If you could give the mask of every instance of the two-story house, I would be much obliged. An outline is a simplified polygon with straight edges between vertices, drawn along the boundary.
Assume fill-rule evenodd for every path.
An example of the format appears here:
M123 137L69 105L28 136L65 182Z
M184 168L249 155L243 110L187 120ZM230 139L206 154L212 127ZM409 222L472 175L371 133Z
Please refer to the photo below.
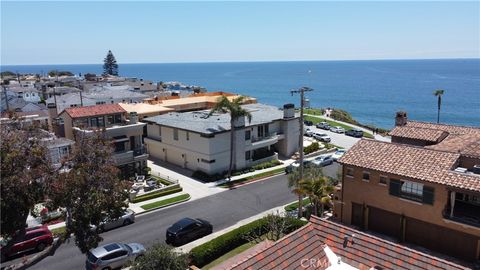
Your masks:
M130 113L130 120L126 120L126 112L122 107L117 104L105 104L65 109L59 116L61 120L66 138L75 140L75 134L79 132L90 133L96 130L103 130L108 138L113 141L114 148L113 159L122 172L125 177L136 173L143 173L143 169L147 166L146 162L149 155L145 153L142 141L143 128L147 124L138 122L138 118L134 112Z
M143 119L147 124L147 135L145 142L149 153L152 157L175 164L194 171L202 171L208 174L216 174L228 170L230 159L230 136L231 132L230 117L229 113L215 113L208 117L209 110L181 113L173 112ZM285 156L290 156L298 150L299 130L299 121L294 112L293 104L286 105L283 111L275 107L261 104L250 104L241 106L252 114L251 122L243 118L235 119L234 124L235 131L234 142L234 168L240 169L277 158L279 154Z
M343 166L343 176L342 183L335 195L334 215L344 223L358 226L363 229L379 232L396 238L400 241L408 242L465 260L472 261L480 259L480 128L426 123L406 120L406 114L397 114L397 126L391 133L393 143L389 143L363 139L353 146L339 161Z

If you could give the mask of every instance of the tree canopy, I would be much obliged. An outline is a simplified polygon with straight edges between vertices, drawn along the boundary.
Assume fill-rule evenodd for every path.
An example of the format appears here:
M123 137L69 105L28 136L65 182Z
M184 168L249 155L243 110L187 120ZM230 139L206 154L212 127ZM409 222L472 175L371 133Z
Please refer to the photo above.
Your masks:
M71 72L67 71L62 71L52 70L48 72L48 76L52 77L59 76L73 76L75 75Z
M106 57L105 56L104 60L103 71L104 69L103 75L113 75L118 76L118 65L116 60L111 50L109 50Z
M183 253L176 252L172 247L166 245L160 244L156 244L149 248L144 255L139 257L132 264L132 270L183 270L188 269L188 255Z
M65 213L66 230L53 245L29 259L24 264L11 267L15 269L23 269L40 261L54 252L67 239L74 235L75 243L83 253L97 246L102 239L99 235L99 231L90 229L92 224L99 228L99 223L106 219L119 217L127 205L126 200L128 196L126 183L121 181L118 177L118 170L113 164L111 157L112 150L111 143L101 132L79 136L71 154L62 162L63 166L59 169L52 166L48 155L48 151L41 139L43 132L34 126L22 127L18 121L8 125L2 125L1 131L1 217L1 236L7 239L14 235L21 235L25 233L26 222L28 214L33 211L35 204L43 202L50 209L63 209ZM11 240L6 247L11 246Z

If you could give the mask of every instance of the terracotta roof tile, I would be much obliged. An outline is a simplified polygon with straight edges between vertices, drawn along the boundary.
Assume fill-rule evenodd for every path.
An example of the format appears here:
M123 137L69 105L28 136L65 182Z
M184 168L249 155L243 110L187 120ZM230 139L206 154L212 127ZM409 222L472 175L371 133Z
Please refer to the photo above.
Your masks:
M450 135L445 139L439 143L434 145L426 146L426 148L451 152L459 153L465 156L476 157L480 157L480 133L476 134Z
M415 270L436 268L448 270L469 269L456 264L397 244L356 230L337 223L312 216L309 224L285 237L269 247L259 251L257 256L252 256L226 269L266 269L270 270L280 269L284 270L295 269L325 269L330 266L323 248L325 242L329 242L328 246L343 262L360 269L369 269L375 266L380 266L386 269L411 269ZM301 265L302 259L313 259L316 264L305 267ZM352 235L355 235L353 244L349 241L347 248L343 248L344 237L348 236L350 240ZM304 235L312 236L307 242L302 239ZM299 240L303 243L301 250L297 250ZM283 250L282 256L278 256L278 250ZM263 260L258 260L261 256Z
M80 107L68 108L63 111L62 113L67 113L72 118L77 118L93 116L110 114L121 113L126 113L126 109L125 111L120 105L116 104L103 104L101 105L88 106Z
M479 134L480 132L480 127L460 126L456 125L438 124L428 122L412 121L408 120L406 126L408 127L412 127L423 128L440 130L448 132L450 134Z
M437 142L446 137L449 133L445 131L437 129L423 128L418 127L402 126L398 126L388 133L391 136L400 137L404 138L421 140L431 142Z

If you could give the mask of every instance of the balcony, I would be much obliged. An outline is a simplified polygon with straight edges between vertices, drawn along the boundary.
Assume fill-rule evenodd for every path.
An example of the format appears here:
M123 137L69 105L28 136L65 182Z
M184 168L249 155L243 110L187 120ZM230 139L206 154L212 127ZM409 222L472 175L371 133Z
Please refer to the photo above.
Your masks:
M460 200L456 200L454 206L454 210L452 214L451 210L451 206L449 205L446 206L443 212L443 217L448 220L480 228L480 206L468 203Z
M278 142L279 136L276 132L272 132L266 136L260 137L252 137L251 140L251 144L246 146L246 150L250 150L264 147L269 146Z
M129 150L120 152L114 152L113 155L113 159L116 165L118 166L130 163L137 161L143 160L148 158L148 154L146 152L144 147L133 150Z

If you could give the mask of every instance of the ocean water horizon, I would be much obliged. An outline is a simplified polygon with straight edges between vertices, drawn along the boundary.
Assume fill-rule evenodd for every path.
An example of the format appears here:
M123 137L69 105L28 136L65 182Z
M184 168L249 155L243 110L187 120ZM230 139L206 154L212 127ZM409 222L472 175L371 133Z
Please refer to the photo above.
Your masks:
M432 93L437 89L445 89L440 115L440 123L473 126L480 126L480 59L429 59L427 60L369 60L258 62L167 63L149 64L119 64L119 76L135 77L156 82L178 81L186 84L206 87L210 91L221 91L232 92L255 97L259 102L280 107L287 103L299 104L299 97L290 95L290 90L308 86L315 90L306 94L311 107L320 108L331 107L346 110L359 122L389 129L393 127L395 112L401 110L406 111L410 120L437 122L437 99ZM75 74L102 73L102 64L74 64L70 65L1 65L0 70L22 73L46 74L51 70L69 71Z

